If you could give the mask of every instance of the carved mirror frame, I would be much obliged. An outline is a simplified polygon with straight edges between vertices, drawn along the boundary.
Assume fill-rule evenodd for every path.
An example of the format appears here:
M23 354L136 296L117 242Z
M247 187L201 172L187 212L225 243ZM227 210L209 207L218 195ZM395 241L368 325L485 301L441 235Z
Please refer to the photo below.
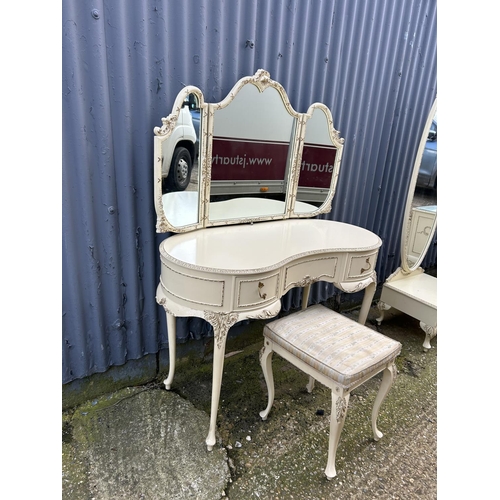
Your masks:
M312 104L306 113L299 113L294 110L282 85L271 79L268 72L261 69L252 76L244 77L237 82L225 99L217 103L206 103L202 91L195 86L187 86L180 91L176 98L170 115L162 119L162 127L154 127L154 197L157 220L156 228L158 233L171 232L181 233L213 226L247 223L293 218L310 218L330 211L336 188L342 156L344 141L334 127L331 113L326 105L319 103ZM288 114L294 119L293 132L289 142L288 160L283 181L285 186L285 199L282 213L273 213L231 218L210 219L211 200L212 154L214 134L214 116L217 110L223 109L231 104L237 95L247 85L254 85L261 94L269 88L276 89L281 99L281 103ZM179 225L170 221L165 211L162 185L162 164L163 156L162 149L164 142L168 140L176 125L184 103L190 94L197 97L201 113L199 145L198 174L198 194L195 207L191 207L193 216ZM324 113L326 131L322 134L330 138L319 147L335 152L331 172L331 179L328 187L323 189L325 198L319 207L311 206L310 211L305 211L297 199L301 168L302 158L308 123L313 118L313 113Z

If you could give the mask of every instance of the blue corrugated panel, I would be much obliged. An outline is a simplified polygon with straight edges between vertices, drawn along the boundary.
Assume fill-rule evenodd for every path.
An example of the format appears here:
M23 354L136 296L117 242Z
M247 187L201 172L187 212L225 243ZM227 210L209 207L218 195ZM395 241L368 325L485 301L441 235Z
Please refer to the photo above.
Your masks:
M275 0L195 1L144 0L140 2L69 0L63 2L62 30L63 45L63 383L157 352L167 341L163 312L155 303L155 290L159 274L158 244L165 235L155 235L152 165L153 130L170 111L175 95L186 83L200 87L208 101L222 100L238 79L264 68L287 89L294 109L303 112L316 100L330 106L337 127L345 139L343 163L331 218L356 224L377 232L384 241L377 268L380 283L398 266L401 221L411 168L427 113L436 94L436 0L342 0L279 1ZM202 320L181 319L178 328L180 340L199 335L208 328ZM334 292L331 287L315 287L314 301L325 299ZM297 301L297 290L284 298L285 309ZM436 262L435 245L425 261L428 266Z

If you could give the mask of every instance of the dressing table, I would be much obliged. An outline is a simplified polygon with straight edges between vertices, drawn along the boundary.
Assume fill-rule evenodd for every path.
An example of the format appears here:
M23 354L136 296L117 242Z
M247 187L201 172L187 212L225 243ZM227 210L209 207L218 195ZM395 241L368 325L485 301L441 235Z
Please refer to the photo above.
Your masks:
M176 232L160 244L161 275L155 300L166 310L169 346L169 372L164 384L170 390L175 371L176 343L175 317L202 317L213 326L214 346L210 426L206 443L209 450L214 446L217 415L222 379L226 339L231 326L245 319L267 319L277 315L281 307L280 298L293 287L304 287L303 305L307 305L310 287L316 281L324 280L349 293L365 290L358 322L365 323L376 287L375 265L381 242L380 237L367 230L350 224L310 218L330 211L341 163L343 140L334 128L331 113L324 104L313 103L306 113L298 113L292 108L284 88L263 70L239 80L225 99L218 103L205 103L202 91L192 86L186 87L177 95L172 112L154 132L155 205L158 232ZM164 153L183 104L197 101L200 117L197 191L163 192L162 179Z
M436 99L429 113L420 142L409 186L402 227L401 248L401 264L394 273L389 276L383 286L380 300L377 305L380 315L376 320L380 326L384 318L385 311L393 308L420 320L420 326L425 333L423 347L425 351L431 348L430 340L437 335L437 278L424 272L420 265L426 254L436 231L437 225L437 204L422 205L422 201L417 199L415 190L423 154L427 141L437 141L437 134L430 134L431 124L437 112L437 101Z

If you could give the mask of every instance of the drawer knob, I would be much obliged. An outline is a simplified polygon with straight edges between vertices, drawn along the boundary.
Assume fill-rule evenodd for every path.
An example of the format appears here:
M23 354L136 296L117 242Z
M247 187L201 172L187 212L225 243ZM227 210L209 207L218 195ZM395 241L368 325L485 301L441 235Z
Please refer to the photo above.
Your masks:
M258 289L259 295L262 299L266 299L267 295L266 293L262 294L260 290L260 289L264 287L264 284L261 282L260 281L258 285L259 291Z
M369 260L369 257L368 259L367 257L366 262L368 265L369 266L365 269L366 268L361 268L360 274L362 274L367 271L371 269L371 264Z

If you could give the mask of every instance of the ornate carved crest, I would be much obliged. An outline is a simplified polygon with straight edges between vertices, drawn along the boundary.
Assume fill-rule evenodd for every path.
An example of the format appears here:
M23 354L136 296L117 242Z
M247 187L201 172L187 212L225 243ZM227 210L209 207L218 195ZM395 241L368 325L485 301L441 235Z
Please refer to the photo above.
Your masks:
M256 71L255 75L254 75L250 78L255 85L259 87L262 91L269 86L275 83L270 77L270 73L263 69L260 69Z

